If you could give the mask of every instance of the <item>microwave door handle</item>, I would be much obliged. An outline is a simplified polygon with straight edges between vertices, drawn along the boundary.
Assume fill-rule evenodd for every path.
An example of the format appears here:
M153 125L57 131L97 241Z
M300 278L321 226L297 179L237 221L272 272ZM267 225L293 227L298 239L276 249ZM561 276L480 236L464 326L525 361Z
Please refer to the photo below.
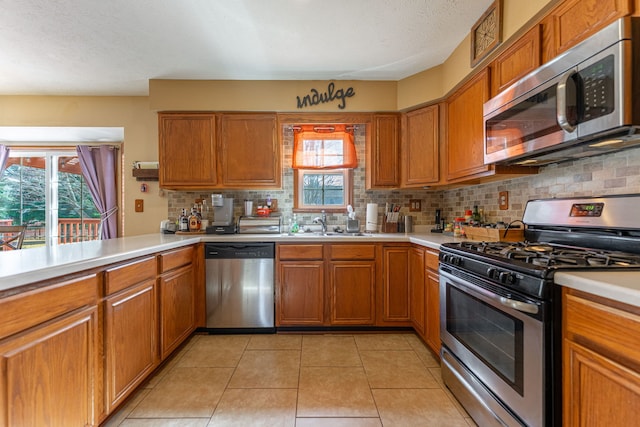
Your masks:
M557 99L556 112L556 116L557 122L562 129L570 133L576 130L576 126L570 124L567 118L567 113L566 86L568 79L578 72L574 69L567 72L561 76L557 86L556 101Z

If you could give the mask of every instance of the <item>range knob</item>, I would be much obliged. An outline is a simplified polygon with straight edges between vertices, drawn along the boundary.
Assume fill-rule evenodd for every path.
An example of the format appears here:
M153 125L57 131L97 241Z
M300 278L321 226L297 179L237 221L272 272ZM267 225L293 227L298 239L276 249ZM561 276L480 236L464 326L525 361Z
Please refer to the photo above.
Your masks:
M493 279L497 277L497 269L493 267L491 267L487 269L486 274L489 278Z
M503 283L514 284L516 280L515 275L511 273L503 271L499 273L499 281Z

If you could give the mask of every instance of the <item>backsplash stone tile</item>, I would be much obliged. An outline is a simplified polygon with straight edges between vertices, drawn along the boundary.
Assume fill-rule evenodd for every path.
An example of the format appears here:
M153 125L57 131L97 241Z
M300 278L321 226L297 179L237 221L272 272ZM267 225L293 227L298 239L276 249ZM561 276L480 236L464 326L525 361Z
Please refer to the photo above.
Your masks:
M393 203L402 206L401 213L413 216L415 226L433 224L436 209L441 209L443 217L450 222L457 216L464 216L464 211L477 205L483 210L488 222L502 221L507 223L521 219L527 200L542 198L585 196L594 196L606 194L621 194L640 193L640 148L546 166L540 169L539 174L484 184L445 190L365 190L365 126L359 126L355 134L359 166L354 172L354 187L353 206L359 219L364 224L366 203L375 203L379 204L379 225L385 203ZM283 188L279 190L245 190L198 192L168 192L168 218L174 221L180 213L181 208L190 208L198 197L210 199L211 193L221 193L226 197L234 197L234 212L237 218L242 214L243 199L254 200L254 206L264 204L267 194L278 201L278 208L287 219L291 214L293 205L293 170L291 166L293 139L292 133L284 130L283 165ZM498 204L498 193L502 191L509 191L509 210L500 210ZM343 214L329 214L329 225L345 225L347 212ZM422 212L409 212L410 199L419 199L422 203ZM297 215L301 223L310 223L317 213Z

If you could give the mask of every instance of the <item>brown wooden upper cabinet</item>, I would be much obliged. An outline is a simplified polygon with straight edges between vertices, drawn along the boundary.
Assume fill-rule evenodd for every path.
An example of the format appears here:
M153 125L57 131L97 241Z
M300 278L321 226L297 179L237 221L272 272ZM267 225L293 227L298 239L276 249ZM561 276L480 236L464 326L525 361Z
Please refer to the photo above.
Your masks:
M493 97L525 75L539 67L541 64L541 25L536 25L526 33L495 59L490 66L491 70L491 96Z
M448 122L447 155L447 181L459 181L479 175L487 174L491 170L490 166L484 164L483 104L489 99L489 70L485 68L448 98L447 103L448 112L447 117Z
M257 114L249 113L227 114L203 113L159 113L159 152L160 164L159 179L161 187L171 189L258 188L281 188L282 171L281 152L276 131L276 115L272 113Z
M437 183L439 178L439 105L433 105L406 113L403 118L402 125L402 143L401 147L402 157L402 188L420 187Z
M400 186L400 150L399 131L400 115L398 114L388 113L390 114L374 114L371 127L371 143L366 145L366 189L379 188L396 188Z
M238 188L255 188L259 187L274 188L281 187L282 170L279 141L277 137L276 126L276 114L221 114L220 119L220 147L221 183L223 187Z
M558 6L542 21L543 29L543 61L546 62L592 35L617 19L630 14L633 9L632 5L638 1L626 0L566 0Z
M217 183L217 158L215 124L215 115L211 113L159 113L159 181L160 187L171 189L203 189L215 187Z

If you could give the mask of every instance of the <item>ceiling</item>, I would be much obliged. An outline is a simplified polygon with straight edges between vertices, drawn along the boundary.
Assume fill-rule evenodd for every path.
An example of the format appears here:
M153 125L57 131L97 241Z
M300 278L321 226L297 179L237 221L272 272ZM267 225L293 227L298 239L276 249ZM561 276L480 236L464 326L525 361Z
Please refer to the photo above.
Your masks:
M0 0L0 95L148 95L148 79L293 80L399 80L444 62L493 0L55 0Z

